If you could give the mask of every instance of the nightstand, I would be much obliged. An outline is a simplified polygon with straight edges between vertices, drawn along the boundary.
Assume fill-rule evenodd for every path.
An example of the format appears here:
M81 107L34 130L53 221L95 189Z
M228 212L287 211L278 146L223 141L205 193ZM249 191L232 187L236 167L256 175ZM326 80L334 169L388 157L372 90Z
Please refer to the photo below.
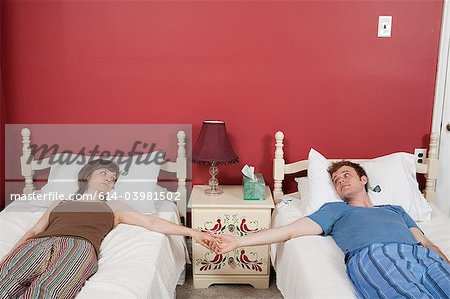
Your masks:
M243 200L243 185L220 185L224 193L218 196L208 196L203 193L210 186L197 185L193 187L188 207L191 207L192 223L192 228L211 232L215 234L225 233L241 236L253 233L270 228L271 222L271 210L274 205L269 187L266 186L265 200ZM217 255L194 241L192 243L194 288L205 288L214 283L236 283L251 284L256 288L268 288L270 267L269 245L256 246L239 248L224 254Z

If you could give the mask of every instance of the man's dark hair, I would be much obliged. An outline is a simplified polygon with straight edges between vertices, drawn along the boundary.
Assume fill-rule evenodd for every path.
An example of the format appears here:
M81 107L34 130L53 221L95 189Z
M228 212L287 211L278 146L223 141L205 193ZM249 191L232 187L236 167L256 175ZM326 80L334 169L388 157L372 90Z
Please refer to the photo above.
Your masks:
M346 160L342 160L337 162L333 162L328 169L328 172L331 177L337 171L341 168L341 167L346 166L353 168L361 179L362 176L366 176L367 180L368 180L368 177L364 168L359 165L359 164L355 163ZM365 186L366 191L368 191L368 182L367 182Z

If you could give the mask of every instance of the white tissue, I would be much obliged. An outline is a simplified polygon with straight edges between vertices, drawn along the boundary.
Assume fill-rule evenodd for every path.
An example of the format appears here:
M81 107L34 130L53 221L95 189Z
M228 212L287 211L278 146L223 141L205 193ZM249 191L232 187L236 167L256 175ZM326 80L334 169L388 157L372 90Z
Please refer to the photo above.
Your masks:
M256 177L254 173L255 168L246 164L241 170L242 174L250 179L254 182L258 181L257 180Z

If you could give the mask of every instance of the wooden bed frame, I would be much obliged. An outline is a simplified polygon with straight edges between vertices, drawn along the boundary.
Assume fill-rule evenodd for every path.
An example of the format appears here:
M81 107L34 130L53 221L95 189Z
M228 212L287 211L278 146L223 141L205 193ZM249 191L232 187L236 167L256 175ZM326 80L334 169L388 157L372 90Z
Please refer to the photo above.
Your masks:
M184 220L184 224L186 224L186 195L187 161L185 144L186 146L186 133L183 131L178 131L177 138L178 149L176 162L172 162L168 161L161 165L161 170L167 172L176 173L178 183L177 190L180 194L180 200L176 202L179 213ZM22 155L20 159L21 163L21 171L22 175L25 179L25 185L23 189L23 194L40 193L40 190L35 190L34 180L33 178L35 171L46 169L52 167L49 163L50 157L40 160L36 160L31 155L31 149L30 145L31 141L31 131L28 127L21 130L22 142ZM31 161L31 164L26 162Z
M277 131L275 135L276 143L275 157L273 161L273 167L274 189L273 193L275 202L278 203L283 195L282 187L282 183L286 174L291 174L306 170L308 169L308 160L303 160L291 163L286 163L284 159L283 143L284 135L283 131ZM437 159L439 135L436 133L432 133L430 137L430 141L428 157L423 164L416 163L416 167L417 173L424 174L426 179L426 184L424 192L425 198L430 201L435 201L436 199L435 184L438 172L438 159ZM370 159L347 159L356 163L358 163L365 161ZM328 159L333 162L341 160L343 159Z

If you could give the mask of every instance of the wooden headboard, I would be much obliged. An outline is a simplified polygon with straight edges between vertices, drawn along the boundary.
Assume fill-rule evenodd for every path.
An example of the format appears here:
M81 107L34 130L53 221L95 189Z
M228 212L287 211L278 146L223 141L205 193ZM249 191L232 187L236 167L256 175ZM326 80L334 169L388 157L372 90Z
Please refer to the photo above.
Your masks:
M180 217L183 217L185 224L186 222L186 197L187 193L186 188L187 168L186 147L186 133L183 131L178 131L177 136L177 144L178 146L176 162L167 161L167 162L161 165L161 170L168 172L175 173L178 183L177 190L180 194L180 200L176 202ZM51 167L50 162L49 164L50 157L40 160L35 160L32 155L30 146L31 140L31 131L28 127L21 130L22 142L22 155L20 159L21 165L21 171L22 175L25 179L25 185L23 189L23 194L40 193L40 190L36 190L34 183L34 178L33 178L35 171L46 169Z
M291 163L285 163L283 147L284 133L281 131L277 131L275 135L275 156L273 161L274 197L275 202L278 202L284 194L282 190L282 183L286 174L291 174L306 170L308 169L308 160L303 160ZM416 163L416 169L417 173L425 174L426 184L424 192L425 198L430 201L435 201L436 199L435 185L438 172L438 159L437 159L439 135L436 133L432 133L430 137L430 142L428 154L428 157L423 164ZM370 159L345 159L357 163L361 163ZM332 162L338 161L343 159L328 159Z

